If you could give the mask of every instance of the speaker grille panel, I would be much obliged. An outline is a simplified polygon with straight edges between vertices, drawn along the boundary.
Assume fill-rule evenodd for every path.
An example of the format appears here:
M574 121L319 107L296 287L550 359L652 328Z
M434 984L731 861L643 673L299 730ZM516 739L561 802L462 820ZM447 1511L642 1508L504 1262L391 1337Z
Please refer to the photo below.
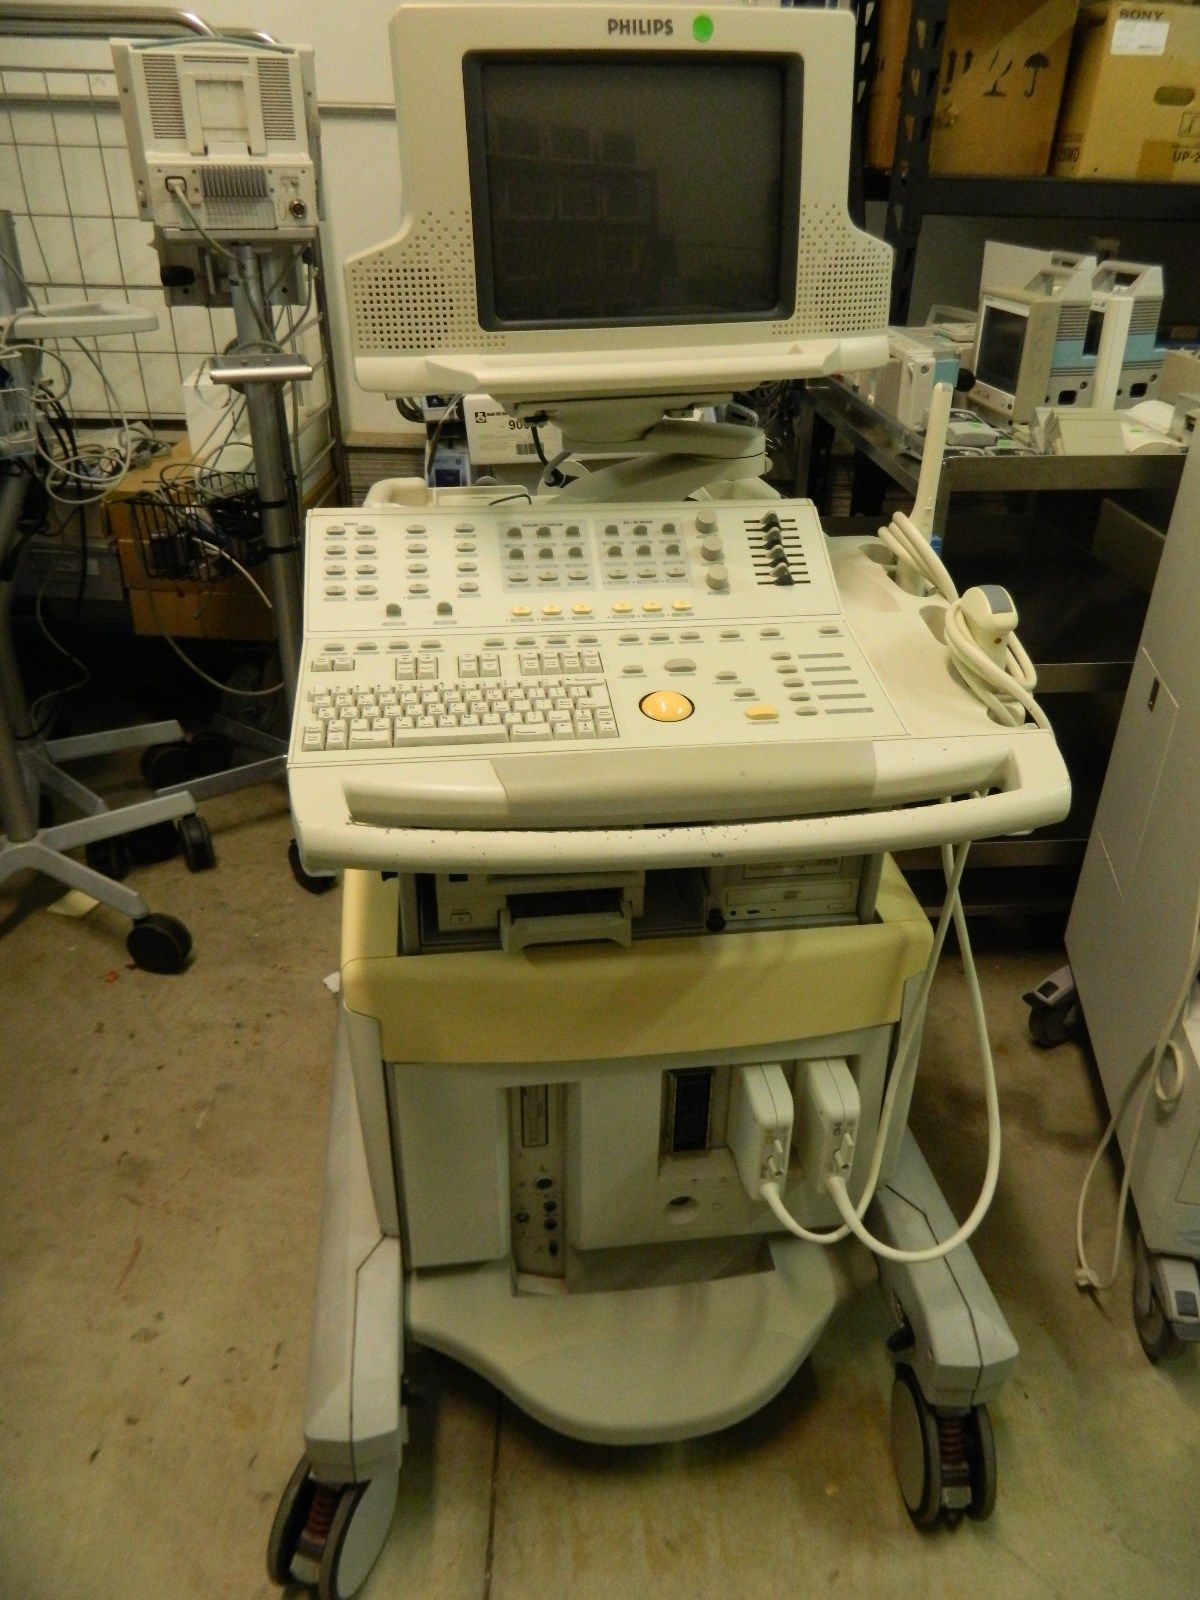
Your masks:
M257 64L264 132L268 140L293 141L296 137L296 130L288 62L278 57L259 58Z
M185 139L186 133L181 96L175 59L169 54L148 54L144 56L144 72L153 138L158 139Z

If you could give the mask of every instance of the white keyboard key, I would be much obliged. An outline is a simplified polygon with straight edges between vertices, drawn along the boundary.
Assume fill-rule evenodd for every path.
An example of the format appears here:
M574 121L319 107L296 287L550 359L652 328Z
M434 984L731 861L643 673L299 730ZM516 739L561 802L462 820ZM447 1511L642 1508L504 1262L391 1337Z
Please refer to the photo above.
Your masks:
M564 651L561 656L561 669L563 673L577 673L583 670L581 658L578 652L568 652Z
M547 720L552 727L557 727L561 726L572 727L572 722L571 714L569 711L557 710L553 710L548 715Z
M565 726L557 725L552 729L553 738L557 740L563 739L570 740L574 739L575 735L573 728L569 725Z
M390 748L392 744L392 736L389 724L384 730L371 729L356 732L352 729L349 738L349 746L350 750Z
M326 659L316 659L311 664L311 670L315 672L329 673L332 669L332 663Z
M391 718L379 717L371 719L371 727L373 732L391 732Z
M324 747L324 731L320 724L307 726L303 729L302 738L302 750L306 752L321 751Z
M437 680L437 666L436 657L419 656L417 660L417 676L420 680L427 681Z
M510 736L513 743L536 742L550 741L553 737L551 729L547 723L540 720L536 723L515 726L511 729Z
M457 670L459 677L479 677L479 658L474 655L458 655Z
M332 671L340 673L348 673L354 671L354 662L353 658L340 658L332 661Z
M406 732L395 739L396 746L406 748L426 746L466 745L470 744L504 742L505 736L503 729L485 728L418 729Z
M431 729L436 728L437 724L433 716L423 715L416 719L417 729Z
M487 712L481 716L481 725L488 727L502 727L503 723L500 714L495 712Z
M503 721L504 725L511 730L516 727L521 727L523 720L521 714L513 712L508 712L504 714Z
M541 712L532 709L523 715L523 722L527 725L536 725L545 723L545 719Z
M355 717L350 722L350 732L352 733L369 731L369 724L366 719L359 717Z
M518 661L519 669L522 674L536 674L540 669L539 658L537 652L527 652L523 651L519 655Z
M413 680L416 676L416 663L414 658L410 656L398 656L395 663L395 677L399 680Z
M574 735L576 739L594 739L596 736L596 730L592 724L582 725L577 723L574 730Z
M449 714L444 714L438 718L438 726L443 729L450 728L454 728L458 726L458 720L456 716Z
M465 702L461 700L456 699L447 702L447 710L450 715L461 716L467 714L467 706Z
M340 720L336 708L329 706L323 706L316 710L318 722L325 723L336 720Z
M348 736L345 725L330 725L327 731L325 747L326 751L345 751L348 747Z
M496 654L484 653L480 659L479 675L483 677L498 677L500 673L500 657Z
M602 662L599 652L590 650L582 652L581 657L582 671L593 673L602 671Z
M393 721L393 734L395 738L402 731L414 729L416 725L416 719L410 715L394 718Z
M481 726L481 720L478 714L468 713L459 717L459 722L461 727L466 728L476 728Z

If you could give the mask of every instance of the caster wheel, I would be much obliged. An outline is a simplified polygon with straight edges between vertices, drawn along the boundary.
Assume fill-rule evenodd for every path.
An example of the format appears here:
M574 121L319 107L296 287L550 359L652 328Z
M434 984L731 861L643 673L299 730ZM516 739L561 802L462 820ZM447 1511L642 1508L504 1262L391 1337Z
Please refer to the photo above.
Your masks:
M130 870L130 852L125 836L114 836L109 838L92 841L85 846L85 859L89 867L107 877L121 882Z
M179 852L179 840L175 824L170 821L163 821L135 831L127 836L131 859L139 865L156 863L171 859Z
M349 1600L362 1587L385 1542L395 1505L399 1474L387 1472L366 1482L339 1487L322 1484L311 1477L308 1459L301 1459L282 1497L268 1539L267 1570L272 1581L284 1586L295 1584L317 1589L318 1600Z
M199 732L188 741L187 750L188 777L204 777L228 769L233 759L233 743L222 734L210 732Z
M1028 1019L1028 1028L1032 1040L1039 1048L1046 1049L1057 1047L1078 1033L1081 1021L1081 1013L1077 998L1072 995L1055 1004L1049 1005L1035 1003L1031 1008Z
M310 874L304 869L296 841L292 840L288 847L288 861L290 869L298 885L309 893L316 895L324 894L334 887L337 881L335 876Z
M981 1404L972 1408L967 1420L966 1449L971 1497L966 1513L974 1520L982 1521L990 1518L995 1506L997 1483L997 1471L994 1435L987 1405Z
M893 1462L902 1498L912 1520L918 1528L932 1528L941 1515L942 1482L940 1442L936 1416L923 1395L912 1369L905 1365L896 1365L891 1402L891 1438Z
M173 917L162 913L151 913L134 922L127 939L127 947L130 955L137 965L147 971L159 974L175 974L183 970L192 947L191 936L184 924Z
M209 827L202 817L191 813L180 818L177 824L178 844L189 871L195 873L215 867L216 858Z
M148 787L155 790L185 782L192 774L189 758L189 745L185 739L168 743L150 746L142 754L140 764L142 776Z
M317 1485L309 1475L308 1458L301 1458L282 1496L273 1521L268 1540L267 1570L270 1581L282 1587L292 1582L292 1566L300 1536L305 1527Z
M1162 1306L1154 1286L1150 1255L1143 1236L1139 1229L1135 1249L1135 1269L1132 1300L1134 1322L1140 1343L1149 1361L1155 1365L1178 1356L1184 1347L1184 1343L1175 1332Z

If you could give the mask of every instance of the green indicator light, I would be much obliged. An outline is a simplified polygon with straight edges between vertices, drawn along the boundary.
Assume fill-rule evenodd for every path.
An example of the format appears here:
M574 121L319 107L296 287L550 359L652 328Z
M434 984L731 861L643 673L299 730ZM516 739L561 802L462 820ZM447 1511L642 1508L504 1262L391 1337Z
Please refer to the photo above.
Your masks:
M701 43L708 42L712 37L714 30L714 24L710 15L700 14L694 18L692 30L694 38Z

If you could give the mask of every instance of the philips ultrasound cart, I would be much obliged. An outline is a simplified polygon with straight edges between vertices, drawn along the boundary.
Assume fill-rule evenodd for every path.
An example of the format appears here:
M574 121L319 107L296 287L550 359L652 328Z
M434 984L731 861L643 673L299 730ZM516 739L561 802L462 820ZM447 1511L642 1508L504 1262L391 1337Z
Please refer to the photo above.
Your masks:
M883 361L890 254L845 217L854 27L849 12L658 7L617 25L600 6L404 4L392 25L405 190L401 233L346 268L359 382L392 394L491 392L515 415L560 426L565 449L536 496L498 486L432 492L418 479L379 484L364 508L309 514L302 677L289 764L296 832L309 871L347 869L335 1076L304 1453L271 1530L270 1574L346 1597L362 1583L382 1544L403 1475L406 1346L429 1345L473 1366L541 1422L578 1438L615 1444L682 1439L726 1426L769 1402L802 1363L853 1280L839 1238L868 1239L895 1319L894 1454L904 1500L918 1523L990 1512L996 1471L987 1411L1017 1348L966 1244L996 1183L996 1085L988 1078L990 1151L981 1203L958 1227L905 1123L933 963L952 917L968 839L1035 827L1065 814L1070 788L999 589L959 597L921 536L931 499L873 539L826 540L811 504L774 496L758 429L672 416L762 382ZM946 848L948 902L934 934L886 852L935 843ZM617 461L587 473L574 451Z

